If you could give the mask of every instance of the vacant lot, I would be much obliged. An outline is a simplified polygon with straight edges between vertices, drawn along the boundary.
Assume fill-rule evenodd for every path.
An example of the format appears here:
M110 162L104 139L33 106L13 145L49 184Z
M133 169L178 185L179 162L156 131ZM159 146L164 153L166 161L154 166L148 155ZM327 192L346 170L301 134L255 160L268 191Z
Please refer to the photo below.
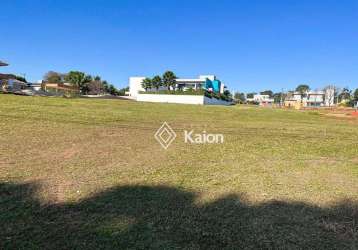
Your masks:
M0 248L96 249L100 248L165 249L219 249L224 248L305 249L358 249L358 121L354 119L342 119L320 115L315 111L279 110L237 106L229 107L153 104L114 100L99 100L23 97L0 95ZM183 129L212 133L222 133L226 137L223 144L194 145L184 143ZM154 134L164 121L168 122L177 134L177 138L166 151L154 140Z

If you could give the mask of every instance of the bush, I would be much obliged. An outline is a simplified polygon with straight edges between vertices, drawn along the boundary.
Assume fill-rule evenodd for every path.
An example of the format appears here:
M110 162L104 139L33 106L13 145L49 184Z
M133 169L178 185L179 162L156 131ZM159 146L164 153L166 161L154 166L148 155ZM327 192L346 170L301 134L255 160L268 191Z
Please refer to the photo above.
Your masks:
M232 98L231 97L224 94L213 92L205 91L205 96L209 98L214 98L219 100L228 101L228 102L232 101Z
M259 105L259 102L255 101L247 101L247 104L252 105Z

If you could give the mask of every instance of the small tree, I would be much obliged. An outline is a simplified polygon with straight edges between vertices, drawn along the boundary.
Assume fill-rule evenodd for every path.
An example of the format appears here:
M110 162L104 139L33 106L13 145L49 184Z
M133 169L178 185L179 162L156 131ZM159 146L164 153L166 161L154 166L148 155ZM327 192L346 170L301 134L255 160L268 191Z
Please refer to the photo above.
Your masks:
M145 90L146 92L147 90L152 88L152 79L148 78L144 78L146 79L143 79L142 84L142 86Z
M302 85L297 86L296 91L300 93L302 95L303 95L310 90L310 89L309 85L304 84L300 84Z
M98 80L94 80L86 84L86 93L90 94L91 95L98 95L103 93L104 91L104 86L101 81L97 79Z
M113 84L110 84L108 88L109 92L109 94L116 96L119 95L119 90L115 88Z
M157 75L153 77L152 82L152 86L158 91L159 88L163 85L162 78L158 75Z
M266 90L259 93L262 95L267 95L271 98L273 95L273 91L269 90Z
M101 83L103 84L103 88L105 93L109 93L109 85L107 81L105 80Z
M60 73L54 71L51 71L47 72L44 76L44 81L50 83L61 83L62 81L63 75Z
M339 103L340 102L342 102L344 100L349 100L347 101L351 100L351 95L352 91L348 89L348 87L344 88L343 88L341 92L338 96Z
M356 89L355 90L353 93L352 97L354 101L358 101L358 88Z
M71 71L65 76L65 80L72 84L80 89L80 90L82 93L86 84L92 81L92 77L91 76L79 71Z
M279 103L283 102L283 101L285 98L285 94L281 92L273 94L274 101L275 103Z
M245 94L240 92L236 92L234 95L235 100L236 100L241 103L244 103L246 100Z
M172 87L174 88L176 83L176 78L177 78L175 74L171 71L166 71L163 75L162 80L163 78L162 82L163 80L163 85L168 88L169 91L171 86Z
M228 90L224 90L223 94L221 95L221 99L226 100L227 101L232 100L232 95L230 91Z
M254 95L258 94L254 92L250 93L247 93L247 98L254 98Z

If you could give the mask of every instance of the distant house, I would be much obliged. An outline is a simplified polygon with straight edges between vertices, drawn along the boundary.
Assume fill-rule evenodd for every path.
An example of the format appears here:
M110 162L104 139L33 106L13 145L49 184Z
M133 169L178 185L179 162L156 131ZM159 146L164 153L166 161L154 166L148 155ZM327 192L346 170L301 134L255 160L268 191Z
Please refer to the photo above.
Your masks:
M142 85L143 81L146 77L129 77L129 97L135 100L145 102L177 103L184 104L215 105L230 105L231 101L219 99L215 97L209 97L204 94L205 91L218 95L223 94L225 90L226 86L221 81L217 79L215 75L201 75L197 78L179 78L175 79L175 84L169 88L172 91L183 91L179 94L172 94L160 93L160 91L166 91L167 87L163 86L159 87L158 91L155 89L144 89ZM197 95L193 92L202 93Z
M42 83L41 87L44 91L56 94L68 94L66 93L75 94L79 94L79 88L69 83Z
M35 83L28 83L28 87L33 90L37 91L41 90L43 85L42 81L39 81Z
M225 85L221 81L217 79L215 75L201 75L197 78L179 78L175 79L175 86L171 87L172 90L176 90L179 89L184 91L191 90L195 90L206 89L213 92L219 93L223 93L225 89ZM140 92L144 92L146 90L142 87L142 83L145 77L129 77L129 95L135 99ZM164 85L158 89L161 90L165 90L167 89ZM150 89L147 91L152 91L156 89Z
M21 81L17 80L15 75L11 74L0 74L0 82L1 90L4 91L12 92L21 91L21 90L26 88L26 83ZM0 61L0 66L8 66L8 64L2 61Z
M289 93L285 99L284 104L284 106L289 107L293 107L298 109L302 107L316 107L333 106L334 104L334 89L327 89L323 91L308 91L304 93L296 92Z
M9 74L1 74L0 72L0 83L1 83L5 80L11 79L15 79L16 77L15 75ZM0 66L8 66L8 64L2 61L0 61ZM2 84L1 85L2 87Z
M7 84L6 89L7 91L11 92L22 91L20 90L26 89L27 85L26 83L15 79L9 79L8 81L7 79Z
M256 102L261 106L270 106L274 103L274 99L272 98L268 95L265 95L257 94L252 97L254 98L247 98L247 101L250 102Z
M12 74L1 74L0 72L0 80L17 79L16 78L16 76Z

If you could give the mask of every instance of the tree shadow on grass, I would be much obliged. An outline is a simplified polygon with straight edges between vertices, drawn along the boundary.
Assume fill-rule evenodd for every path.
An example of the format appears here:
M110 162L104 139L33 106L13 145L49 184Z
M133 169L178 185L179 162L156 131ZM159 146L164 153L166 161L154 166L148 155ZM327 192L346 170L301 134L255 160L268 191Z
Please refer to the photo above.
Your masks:
M242 195L231 195L204 205L195 204L196 194L171 187L161 186L122 186L110 189L77 203L70 203L43 205L37 197L38 184L4 184L0 185L0 248L5 249L33 248L40 249L196 249L358 249L358 204L348 201L343 201L336 205L328 208L321 208L300 202L289 202L275 201L258 204L248 204Z

